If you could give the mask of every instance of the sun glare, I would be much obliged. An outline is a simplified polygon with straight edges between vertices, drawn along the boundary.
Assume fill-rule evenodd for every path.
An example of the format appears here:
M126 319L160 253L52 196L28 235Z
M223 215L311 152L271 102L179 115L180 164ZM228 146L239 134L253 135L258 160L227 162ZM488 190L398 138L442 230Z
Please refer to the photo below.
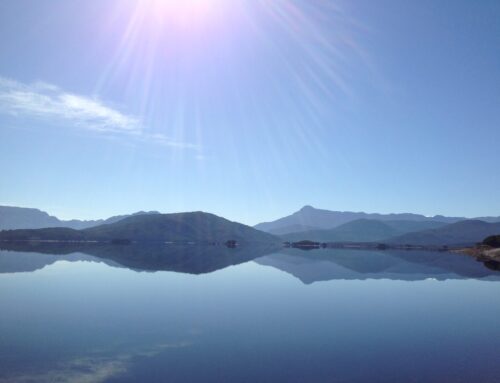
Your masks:
M162 21L179 22L183 24L192 24L207 21L213 17L228 2L223 0L142 0L140 4L141 9L155 19Z

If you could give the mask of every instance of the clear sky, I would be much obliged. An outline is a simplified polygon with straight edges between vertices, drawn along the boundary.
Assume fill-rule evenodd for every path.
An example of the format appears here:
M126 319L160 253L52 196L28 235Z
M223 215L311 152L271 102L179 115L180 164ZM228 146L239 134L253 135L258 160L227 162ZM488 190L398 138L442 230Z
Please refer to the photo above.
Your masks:
M158 210L164 212L204 210L249 224L284 216L307 204L320 208L374 212L408 212L467 216L500 215L500 2L496 0L420 0L289 1L281 0L4 0L0 2L0 204L41 208L62 218L99 218L142 210Z

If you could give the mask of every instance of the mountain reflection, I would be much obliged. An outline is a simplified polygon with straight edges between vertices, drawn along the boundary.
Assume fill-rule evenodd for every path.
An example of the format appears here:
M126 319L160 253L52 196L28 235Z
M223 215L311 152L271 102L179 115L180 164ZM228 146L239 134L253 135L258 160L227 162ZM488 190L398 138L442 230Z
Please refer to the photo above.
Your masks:
M304 252L298 249L284 249L277 254L261 257L255 261L260 264L273 267L293 275L304 283L309 284L314 282L338 279L350 280L369 279L385 279L414 281L415 280L435 279L439 280L454 279L477 279L500 280L500 273L491 265L486 265L468 256L447 252L441 252L393 250L389 251L357 250L328 249L314 250Z
M102 262L115 267L123 267L140 271L170 271L194 274L200 274L212 272L233 265L237 265L274 252L279 249L275 246L266 244L229 248L225 246L168 245L162 244L145 244L119 245L88 243L74 243L34 242L26 243L14 242L0 244L0 250L8 250L0 252L0 272L10 272L33 271L60 260L75 261L86 260Z
M204 274L253 260L260 265L269 266L292 275L306 284L321 281L340 279L346 280L365 279L422 280L431 278L439 280L454 279L476 279L499 280L498 264L483 264L467 256L444 252L406 251L389 251L322 249L305 252L297 249L284 249L270 245L256 245L231 248L223 246L209 246L152 244L112 245L89 243L21 243L1 243L0 248L0 273L28 272L37 270L61 260L73 262L78 261L102 262L112 267L121 267L139 271L169 271L193 274Z

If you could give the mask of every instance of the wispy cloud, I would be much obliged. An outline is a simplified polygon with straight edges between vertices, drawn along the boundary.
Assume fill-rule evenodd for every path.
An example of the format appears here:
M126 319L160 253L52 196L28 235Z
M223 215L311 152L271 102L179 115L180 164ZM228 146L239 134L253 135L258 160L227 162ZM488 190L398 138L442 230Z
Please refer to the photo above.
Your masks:
M101 100L67 92L52 84L41 82L30 84L25 84L0 76L0 112L16 116L21 118L40 119L58 122L63 122L68 125L98 132L116 135L127 135L143 141L154 142L161 145L178 148L197 149L198 145L187 142L177 141L164 134L148 132L139 118L122 112L105 104Z
M99 100L65 92L56 86L39 82L28 85L0 77L0 104L3 111L17 115L25 115L31 117L47 118L67 120L84 127L96 130L119 132L140 133L141 129L140 121L136 118L125 114L105 105Z

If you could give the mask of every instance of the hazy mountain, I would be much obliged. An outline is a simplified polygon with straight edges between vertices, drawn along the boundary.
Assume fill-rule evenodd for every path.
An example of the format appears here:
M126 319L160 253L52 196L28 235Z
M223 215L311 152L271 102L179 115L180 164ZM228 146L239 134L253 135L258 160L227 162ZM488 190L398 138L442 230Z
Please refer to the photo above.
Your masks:
M384 225L385 224L393 228L399 232L399 234L403 234L413 232L425 230L434 229L448 225L449 223L445 222L435 221L411 221L399 220L397 221L384 221Z
M369 242L380 241L394 237L405 233L440 227L447 225L447 223L430 221L382 221L366 219L359 219L339 226L333 229L315 230L285 234L280 236L284 240L293 242L303 240L309 240L321 242Z
M271 234L279 236L290 233L292 233L310 231L319 230L319 228L317 227L295 224L289 226L281 227L267 231Z
M287 234L281 236L282 240L291 241L309 240L321 242L376 242L381 241L392 244L431 245L441 246L446 245L470 245L481 241L488 236L500 233L500 222L490 223L478 220L467 220L449 224L441 222L427 221L383 221L360 219L339 226L329 230L317 230Z
M37 209L5 206L0 206L0 230L11 229L32 228L36 228L62 226L61 221L55 217L51 216L45 212Z
M393 237L400 234L399 231L381 221L364 219L359 219L344 224L332 229L316 230L286 234L281 236L282 239L293 242L303 240L308 240L322 242L370 242Z
M494 223L490 223L479 220L466 220L444 226L439 228L410 233L404 234L388 240L389 243L400 244L425 245L472 245L483 240L486 237L500 233L500 222Z
M255 228L264 231L277 233L281 228L281 234L287 234L283 229L297 225L304 227L316 227L320 229L331 229L352 221L360 219L369 219L381 221L415 221L419 222L426 221L433 221L447 223L452 223L468 219L463 217L447 217L439 215L432 217L427 217L422 215L409 213L393 214L385 214L357 212L346 212L317 209L310 206L304 206L303 208L289 216L284 217L271 222L260 223L254 226ZM479 219L488 222L500 222L500 217L480 217ZM288 233L298 231L294 230Z
M83 229L103 224L113 223L130 216L130 215L124 215L114 216L107 219L95 220L61 220L56 217L38 209L7 206L0 206L0 230L27 229L33 229L57 227L66 227L76 229ZM158 214L158 212L138 212L131 215L153 214Z
M190 212L188 213L162 214L152 214L131 216L114 223L102 225L82 230L76 230L68 228L25 229L4 231L0 232L0 240L44 240L85 241L110 241L114 239L125 239L133 241L212 242L221 242L232 239L241 242L268 242L275 243L280 241L277 237L242 224L230 221L212 214L201 212Z

